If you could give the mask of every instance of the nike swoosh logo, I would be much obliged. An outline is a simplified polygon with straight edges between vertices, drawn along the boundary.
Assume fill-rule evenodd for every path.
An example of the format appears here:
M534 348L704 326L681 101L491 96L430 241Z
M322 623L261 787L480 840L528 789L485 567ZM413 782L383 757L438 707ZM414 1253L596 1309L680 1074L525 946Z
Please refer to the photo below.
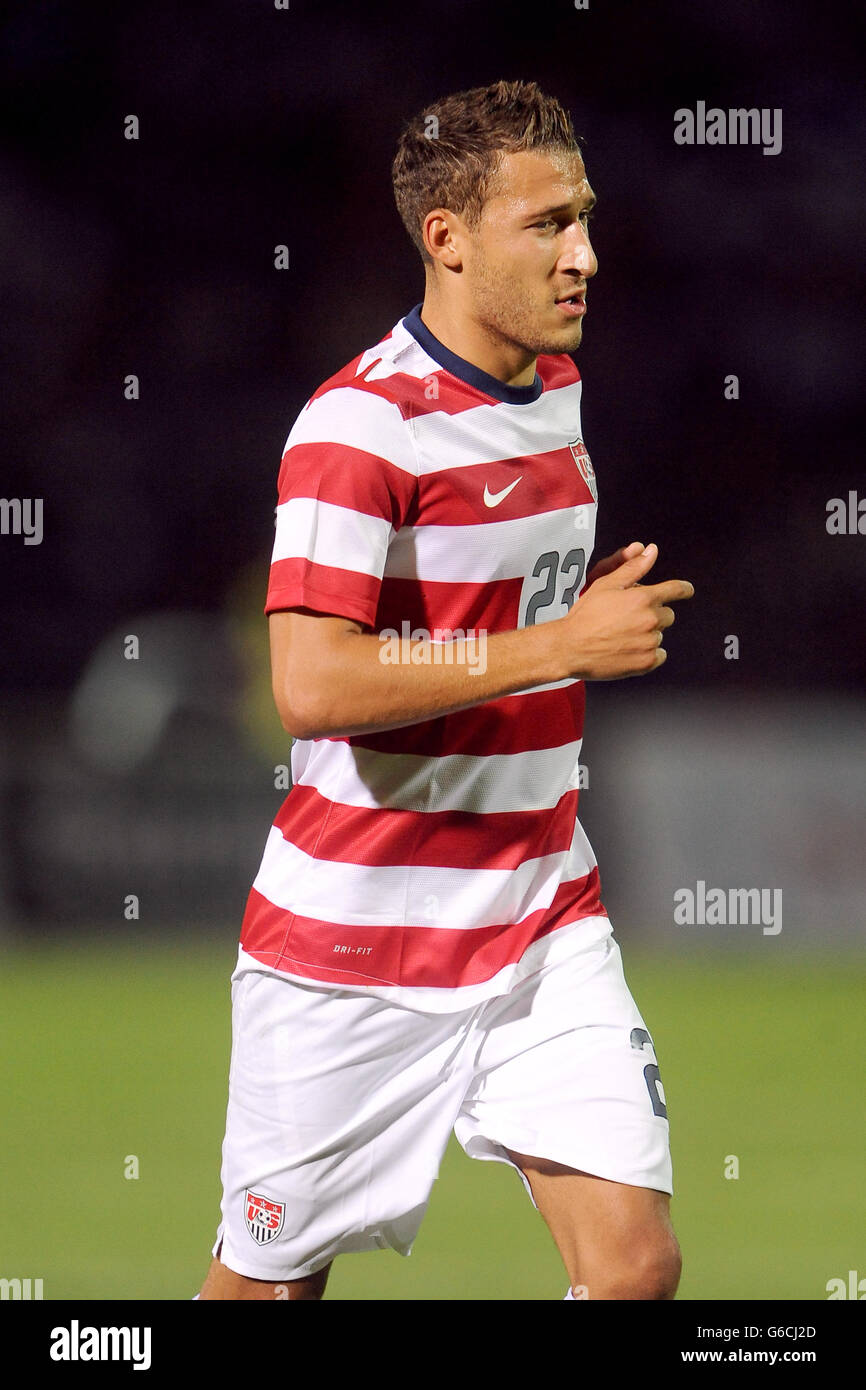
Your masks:
M522 479L522 475L501 491L494 494L489 491L489 486L485 482L484 497L484 501L487 507L492 508L498 506L513 490Z

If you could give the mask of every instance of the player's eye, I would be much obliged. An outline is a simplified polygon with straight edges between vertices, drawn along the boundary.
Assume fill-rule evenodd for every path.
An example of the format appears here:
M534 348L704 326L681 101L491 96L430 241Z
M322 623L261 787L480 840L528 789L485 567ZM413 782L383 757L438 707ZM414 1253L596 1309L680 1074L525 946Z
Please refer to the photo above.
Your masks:
M566 224L552 218L541 220L534 224L531 224L534 229L541 229L543 230L551 228L559 230ZM579 220L585 225L595 215L593 210L587 209L579 214Z

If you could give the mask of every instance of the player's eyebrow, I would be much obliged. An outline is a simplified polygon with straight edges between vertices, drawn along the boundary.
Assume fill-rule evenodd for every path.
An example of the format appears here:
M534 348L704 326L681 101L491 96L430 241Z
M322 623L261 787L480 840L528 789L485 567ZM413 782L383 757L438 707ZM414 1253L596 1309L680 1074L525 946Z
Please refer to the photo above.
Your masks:
M531 219L540 219L571 210L574 201L569 201L561 204L545 208L539 211L530 214ZM597 199L594 193L586 202L584 206L581 210L581 213L591 211L596 205Z

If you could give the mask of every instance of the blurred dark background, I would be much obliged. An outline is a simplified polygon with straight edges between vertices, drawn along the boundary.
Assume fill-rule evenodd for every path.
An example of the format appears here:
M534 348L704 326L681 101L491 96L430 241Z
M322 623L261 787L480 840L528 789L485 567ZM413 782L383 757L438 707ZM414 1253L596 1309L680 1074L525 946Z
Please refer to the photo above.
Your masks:
M827 534L827 501L866 489L861 428L864 186L863 11L776 1L569 4L322 5L245 0L170 5L8 3L1 32L2 144L3 497L44 499L43 542L0 536L3 593L0 912L10 930L121 921L126 894L140 895L141 924L237 923L271 817L282 797L273 771L290 753L270 701L264 604L279 454L295 415L318 384L378 338L423 295L423 272L394 209L389 168L401 122L445 93L505 77L532 77L570 108L600 204L592 232L600 264L578 361L584 380L583 429L601 485L599 556L634 538L659 542L658 577L689 577L698 591L669 639L670 661L651 681L592 688L586 750L592 773L584 811L612 902L641 929L670 919L670 886L713 873L726 884L786 885L804 933L830 932L862 934L863 597L866 536ZM782 108L782 148L676 145L674 111L706 106ZM642 749L636 843L679 846L639 899L627 827ZM126 636L140 638L139 660L123 660ZM274 269L276 245L289 246L290 269ZM140 399L124 399L127 374L140 378ZM140 139L123 138L127 116L138 116ZM728 375L739 377L739 400L724 398ZM729 635L739 638L738 659L724 656ZM692 851L698 801L706 812Z

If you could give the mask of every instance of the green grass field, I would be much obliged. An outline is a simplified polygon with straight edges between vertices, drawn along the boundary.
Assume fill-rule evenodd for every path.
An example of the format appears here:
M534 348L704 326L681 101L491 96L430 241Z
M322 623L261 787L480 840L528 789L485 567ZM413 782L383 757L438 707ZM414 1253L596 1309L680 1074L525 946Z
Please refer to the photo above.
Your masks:
M228 980L234 957L233 931L209 944L114 949L105 943L0 954L0 1009L5 1060L0 1142L0 1277L43 1277L45 1299L186 1299L200 1286L218 1218L220 1156L230 1035ZM685 1260L680 1299L826 1299L826 1281L854 1269L866 1276L866 1155L864 961L851 957L802 956L786 962L776 952L735 960L707 954L686 960L642 952L622 941L627 980L655 1038L672 1123L675 1193L672 1209ZM339 1299L560 1299L568 1284L551 1240L515 1174L503 1165L473 1162L451 1141L414 1254L406 1260L389 1251L344 1257L334 1265L327 1297ZM728 1154L739 1157L739 1179L723 1176ZM123 1177L129 1155L138 1158L138 1180Z

